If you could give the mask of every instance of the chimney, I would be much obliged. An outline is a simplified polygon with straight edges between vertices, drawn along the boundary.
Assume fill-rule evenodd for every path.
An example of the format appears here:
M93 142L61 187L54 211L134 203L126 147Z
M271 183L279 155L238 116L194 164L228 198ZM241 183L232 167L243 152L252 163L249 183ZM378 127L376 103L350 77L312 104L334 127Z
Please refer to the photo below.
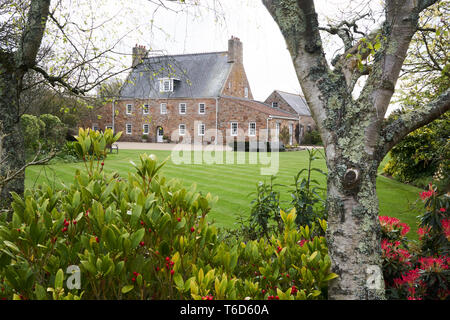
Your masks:
M142 61L146 56L147 55L147 51L145 46L139 45L136 44L132 51L132 68L133 68L137 65L142 62Z
M228 63L238 63L242 64L243 62L243 47L242 43L239 38L232 36L228 41Z

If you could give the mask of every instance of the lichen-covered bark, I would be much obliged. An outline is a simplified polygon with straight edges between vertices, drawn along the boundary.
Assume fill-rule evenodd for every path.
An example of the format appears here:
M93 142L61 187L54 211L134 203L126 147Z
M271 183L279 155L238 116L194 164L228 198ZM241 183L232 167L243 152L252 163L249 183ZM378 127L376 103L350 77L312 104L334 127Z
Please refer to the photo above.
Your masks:
M378 220L378 201L376 193L376 176L379 162L364 150L364 145L361 141L364 137L364 125L355 125L351 134L338 137L336 142L327 147L327 163L329 175L328 179L327 198L328 222L327 238L330 257L332 261L332 271L339 275L339 279L329 284L329 299L384 299L384 283L381 277L378 281L379 287L373 288L368 278L373 275L367 270L369 266L381 269L380 228ZM352 142L352 139L360 140L359 144ZM382 276L381 272L377 275Z
M0 210L8 208L11 201L10 191L14 191L20 194L24 191L24 174L19 175L4 185L1 182L7 175L22 167L25 163L23 139L19 124L20 117L19 113L17 84L18 80L14 71L14 61L5 55L0 57L0 140Z
M29 69L35 66L36 62L36 57L42 41L49 12L50 0L34 0L30 2L25 25L19 42L17 48L14 52L3 51L0 47L0 165L0 211L8 208L11 201L10 192L14 191L20 194L24 192L24 172L21 172L25 164L25 153L22 133L20 129L20 109L19 100L22 88L23 77ZM6 177L18 172L14 178L4 183Z

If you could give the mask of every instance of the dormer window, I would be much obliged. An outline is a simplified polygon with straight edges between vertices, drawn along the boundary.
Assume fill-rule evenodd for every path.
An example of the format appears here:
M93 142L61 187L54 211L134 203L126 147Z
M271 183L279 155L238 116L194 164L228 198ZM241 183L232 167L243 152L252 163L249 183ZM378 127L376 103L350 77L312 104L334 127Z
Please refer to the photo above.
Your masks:
M276 102L272 102L272 108L278 108L278 103Z
M160 92L172 92L173 90L173 79L169 78L163 78L159 79L159 88Z

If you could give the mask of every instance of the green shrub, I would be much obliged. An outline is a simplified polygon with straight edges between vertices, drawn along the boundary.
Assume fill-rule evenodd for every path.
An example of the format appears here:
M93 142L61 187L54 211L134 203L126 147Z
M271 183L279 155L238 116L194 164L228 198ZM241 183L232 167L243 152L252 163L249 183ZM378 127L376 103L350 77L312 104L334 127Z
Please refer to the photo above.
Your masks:
M20 123L24 139L24 143L25 147L27 153L34 153L38 150L39 146L39 138L41 134L45 129L45 123L37 117L29 114L25 114L21 116Z
M433 177L440 169L443 175L449 176L450 172L450 141L449 137L450 127L450 113L446 112L441 119L436 120L428 125L418 129L407 135L402 141L392 148L390 155L391 158L384 168L384 172L403 182L412 183L420 187L426 187Z
M310 132L305 133L301 141L301 144L304 145L323 145L320 135L319 131L317 130L313 130Z
M0 298L15 299L208 299L245 299L322 299L327 297L327 282L337 276L331 272L325 239L317 235L316 229L326 230L326 221L297 229L295 210L288 214L281 211L280 216L284 226L283 233L273 235L268 239L243 243L237 239L221 241L217 228L205 220L214 199L210 194L202 195L193 188L187 189L177 180L166 181L159 173L163 165L152 155L141 155L139 164L131 163L135 169L125 180L114 173L106 174L103 170L107 144L116 141L120 135L113 136L111 130L104 133L81 129L75 147L84 157L85 171L77 170L72 184L57 191L48 186L25 191L23 198L14 193L12 221L0 221ZM80 288L69 288L68 283L76 276L70 273L70 265L73 271L79 266Z
M66 139L67 128L65 124L61 122L61 120L56 116L49 114L43 114L38 118L45 123L45 127L40 136L40 138L43 142L46 150L50 150L54 148L59 149L63 146Z

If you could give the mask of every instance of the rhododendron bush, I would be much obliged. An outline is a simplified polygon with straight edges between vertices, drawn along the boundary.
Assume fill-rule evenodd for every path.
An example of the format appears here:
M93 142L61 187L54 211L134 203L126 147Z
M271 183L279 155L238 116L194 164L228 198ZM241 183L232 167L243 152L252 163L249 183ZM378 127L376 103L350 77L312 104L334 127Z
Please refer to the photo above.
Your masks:
M425 210L420 219L420 226L417 231L419 238L419 243L407 239L406 235L410 230L409 226L396 218L384 216L379 217L383 238L382 242L383 272L387 294L388 298L416 300L429 299L450 299L450 270L449 243L450 239L449 220L449 198L445 191L441 192L431 183L428 190L421 192L419 196Z
M246 299L323 299L327 297L327 282L337 276L329 271L331 263L324 237L316 235L326 231L326 222L322 220L309 227L297 228L295 211L280 214L284 230L268 239L247 242L222 240L216 227L206 221L206 217L215 199L209 194L202 195L194 190L185 188L176 180L167 181L159 172L163 164L151 155L141 155L139 162L125 179L113 173L105 173L106 145L115 140L110 130L101 133L81 130L75 148L84 158L85 170L77 170L72 184L59 189L44 186L25 192L23 198L14 193L12 221L0 220L0 299Z

